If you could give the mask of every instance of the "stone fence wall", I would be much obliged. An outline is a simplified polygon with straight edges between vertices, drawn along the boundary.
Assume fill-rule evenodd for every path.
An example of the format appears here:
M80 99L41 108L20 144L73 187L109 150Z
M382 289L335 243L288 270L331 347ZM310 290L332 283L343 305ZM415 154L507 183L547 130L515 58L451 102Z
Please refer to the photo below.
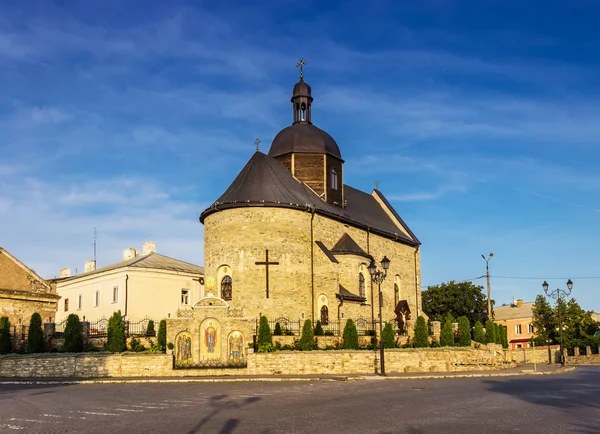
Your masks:
M537 346L535 348L530 348L514 349L510 351L514 362L521 364L531 364L536 363L543 364L548 363L550 357L552 363L560 363L560 345L554 345L550 347L550 356L548 352L548 346Z
M574 348L574 356L568 356L566 348L564 353L565 363L570 364L593 365L600 364L600 354L592 354L591 346L587 346L584 353L582 355L579 348Z

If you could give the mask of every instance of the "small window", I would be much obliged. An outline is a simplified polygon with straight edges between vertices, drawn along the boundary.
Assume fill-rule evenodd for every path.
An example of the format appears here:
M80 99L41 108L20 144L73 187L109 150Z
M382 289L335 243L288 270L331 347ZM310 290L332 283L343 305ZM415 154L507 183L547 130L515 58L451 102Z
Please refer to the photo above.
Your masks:
M334 190L338 190L338 175L337 171L333 168L332 170L331 168L330 181L330 188Z
M82 294L79 294L78 297L78 310L81 310L82 308L82 298L83 300Z
M514 346L518 349L522 349L523 348L522 344L519 343Z
M69 300L67 297L64 301L64 311L67 312L69 311Z
M232 280L230 276L226 276L222 279L221 286L221 297L225 300L232 300Z
M113 288L113 303L117 303L118 301L118 287L116 286L114 287Z
M95 293L95 307L98 307L100 303L100 292L98 289Z
M181 304L184 305L189 305L189 293L190 291L186 289L182 289L181 294Z
M358 290L359 294L360 297L365 298L365 281L364 277L362 273L359 273L359 286Z
M515 325L515 334L521 334L522 332L522 327L519 323L519 325Z
M532 334L534 333L534 328L533 324L529 324L528 329L529 333Z

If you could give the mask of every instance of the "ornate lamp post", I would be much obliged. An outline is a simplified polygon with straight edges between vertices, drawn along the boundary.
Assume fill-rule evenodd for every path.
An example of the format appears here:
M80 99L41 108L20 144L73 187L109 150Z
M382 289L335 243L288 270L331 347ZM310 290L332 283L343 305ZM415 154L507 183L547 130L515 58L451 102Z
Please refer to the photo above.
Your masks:
M490 253L488 257L486 258L483 254L482 257L486 263L486 269L487 291L487 303L488 315L488 319L493 320L492 316L491 301L490 275L489 272L489 260L493 257L493 253Z
M556 299L557 308L558 312L559 325L560 341L560 357L561 367L564 367L565 363L564 357L563 336L563 332L561 310L561 299L562 299L570 295L573 286L573 282L569 279L566 284L567 286L566 290L558 288L552 291L549 291L549 285L545 280L542 285L545 294L550 297Z
M379 325L380 337L379 341L380 347L380 363L381 367L380 371L380 375L385 376L384 348L383 339L383 322L382 311L383 297L381 289L381 284L385 280L389 267L390 261L385 255L381 262L381 264L383 271L378 270L373 259L368 267L368 270L371 276L372 282L378 284L379 304Z

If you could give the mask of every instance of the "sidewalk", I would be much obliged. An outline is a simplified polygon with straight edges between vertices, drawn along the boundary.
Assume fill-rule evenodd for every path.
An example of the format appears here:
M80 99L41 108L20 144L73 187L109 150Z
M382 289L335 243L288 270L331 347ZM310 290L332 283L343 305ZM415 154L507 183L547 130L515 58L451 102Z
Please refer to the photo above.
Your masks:
M245 376L169 377L87 378L14 378L0 377L0 385L58 385L81 384L130 384L153 383L205 383L228 382L291 382L306 381L310 382L319 381L378 381L401 380L432 379L463 378L494 377L522 376L531 375L549 375L565 373L574 371L576 367L570 366L561 369L559 365L538 364L535 372L532 365L522 365L515 368L500 370L490 370L455 372L426 372L404 373L391 373L385 376L373 375L299 375Z

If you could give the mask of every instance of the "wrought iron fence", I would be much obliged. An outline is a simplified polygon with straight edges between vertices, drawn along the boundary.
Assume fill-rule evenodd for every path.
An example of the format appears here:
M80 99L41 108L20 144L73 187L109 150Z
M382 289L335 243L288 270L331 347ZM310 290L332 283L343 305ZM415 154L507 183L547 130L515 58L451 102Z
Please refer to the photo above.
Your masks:
M148 324L152 319L148 317L135 321L126 321L125 323L126 333L129 338L134 336L138 337L143 336L148 337L152 337L156 335L156 328L153 333L152 331L148 332ZM155 327L157 326L155 322Z
M369 319L368 319L360 317L354 320L357 329L358 335L368 336L369 335L373 335L374 333L374 326L373 322Z
M268 320L270 329L273 335L276 331L278 323L281 331L281 335L299 336L301 333L301 320L292 320L286 317L281 317L277 318ZM255 328L255 334L258 335L259 322L257 321Z
M127 337L152 337L156 336L156 329L157 325L155 322L155 330L148 332L148 324L152 318L146 317L138 320L125 320L125 332ZM103 317L93 321L87 321L89 325L89 338L100 338L107 337L108 326L109 318ZM67 319L55 325L55 331L53 337L60 338L64 335Z
M108 321L110 320L104 317L94 321L89 321L89 337L94 338L98 338L107 337Z
M322 328L324 332L324 335L328 335L339 336L340 334L340 321L336 320L332 321L333 320L329 320L326 324L321 323Z

